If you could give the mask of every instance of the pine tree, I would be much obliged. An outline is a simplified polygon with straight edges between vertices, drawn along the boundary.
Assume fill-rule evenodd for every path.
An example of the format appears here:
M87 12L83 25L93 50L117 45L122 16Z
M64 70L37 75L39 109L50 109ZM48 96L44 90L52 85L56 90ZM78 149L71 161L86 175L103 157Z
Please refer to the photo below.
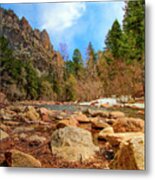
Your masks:
M116 19L113 24L111 29L110 29L108 33L105 41L106 47L106 49L110 50L114 58L119 58L120 56L120 50L119 52L120 47L120 43L122 36L122 31L119 23L117 19Z
M80 76L81 73L83 68L83 61L81 53L79 50L80 49L75 49L73 53L72 61L73 59L74 68L75 76L78 76L76 77Z
M70 60L67 60L65 63L66 76L68 77L71 73L72 74L74 75L75 74L74 69L74 62Z
M125 40L128 39L127 43L129 47L129 52L128 52L130 60L131 59L135 59L139 60L143 58L144 54L144 49L145 31L145 1L143 0L139 0L135 1L127 1L126 3L124 20L123 21L123 29L126 36L126 39L123 41L127 41ZM127 42L123 42L125 43Z

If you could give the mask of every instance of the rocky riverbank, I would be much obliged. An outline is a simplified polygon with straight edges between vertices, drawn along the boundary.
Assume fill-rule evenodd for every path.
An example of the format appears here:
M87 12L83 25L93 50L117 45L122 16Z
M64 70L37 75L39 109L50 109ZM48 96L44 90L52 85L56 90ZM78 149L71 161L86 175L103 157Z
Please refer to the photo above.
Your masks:
M0 124L1 122L0 131L0 166L23 167L40 167L63 168L86 168L109 169L144 169L144 120L140 118L128 117L126 113L116 110L93 110L88 108L84 111L76 110L78 111L54 110L50 110L44 107L29 105L25 103L18 104L2 106L0 110Z

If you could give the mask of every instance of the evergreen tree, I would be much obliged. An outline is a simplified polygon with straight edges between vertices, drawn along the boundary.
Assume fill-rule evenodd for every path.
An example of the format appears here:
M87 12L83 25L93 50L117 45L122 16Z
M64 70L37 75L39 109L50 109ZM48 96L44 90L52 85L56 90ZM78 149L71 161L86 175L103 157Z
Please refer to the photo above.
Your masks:
M39 79L37 75L37 73L31 62L27 62L25 65L26 73L27 73L26 77L27 85L26 84L25 88L27 92L27 97L25 98L30 99L37 99L39 96L39 90L40 84Z
M139 60L143 58L144 54L144 49L145 31L145 1L143 0L138 0L136 1L127 1L126 3L124 20L123 21L123 29L126 37L124 41L124 43L127 43L129 47L129 48L124 47L124 49L128 49L128 55L130 59L135 59ZM126 40L127 38L127 42Z
M96 75L96 66L97 58L97 54L96 54L91 42L89 42L87 50L87 65L88 75L93 77L94 76Z
M76 77L80 76L81 73L83 69L83 61L81 53L79 49L75 49L73 53L73 55L72 59L74 64L74 68L75 76L78 76Z
M74 62L70 60L69 60L65 62L65 68L67 77L71 74L75 75L73 74L75 74L74 69Z
M122 36L122 31L119 23L118 20L115 20L113 24L111 29L109 31L107 35L105 43L106 45L106 49L110 50L114 58L119 58L120 56L120 50L119 52L120 47L120 43Z

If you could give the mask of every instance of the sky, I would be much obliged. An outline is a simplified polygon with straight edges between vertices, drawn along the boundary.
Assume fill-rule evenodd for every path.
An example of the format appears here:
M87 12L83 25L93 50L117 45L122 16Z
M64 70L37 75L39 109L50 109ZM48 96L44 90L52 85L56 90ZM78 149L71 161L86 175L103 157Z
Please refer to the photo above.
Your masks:
M21 3L15 4L2 4L1 6L6 9L12 9L16 13L19 18L25 17L29 22L32 28L36 28L40 30L46 29L50 37L51 42L53 45L55 50L60 50L60 44L66 44L66 50L71 60L72 55L75 48L78 48L81 52L84 59L86 58L86 50L90 41L96 51L104 49L105 43L104 45L105 38L115 19L116 19L122 24L123 17L124 13L123 8L125 5L123 1L113 1L109 2L107 1L105 2L92 2L58 3L42 3L20 4Z

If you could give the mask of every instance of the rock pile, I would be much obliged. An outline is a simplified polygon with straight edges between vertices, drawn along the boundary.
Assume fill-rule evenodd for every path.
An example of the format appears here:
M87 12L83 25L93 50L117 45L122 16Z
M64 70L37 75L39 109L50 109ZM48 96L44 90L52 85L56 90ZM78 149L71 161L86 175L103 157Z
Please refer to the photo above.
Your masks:
M44 162L49 163L48 167L55 167L52 163L53 159L70 164L74 163L79 164L87 163L93 164L93 167L106 167L101 163L106 162L110 169L144 169L144 122L142 119L126 117L124 113L116 111L109 112L100 110L90 110L84 113L80 112L66 112L46 109L33 106L22 106L18 105L16 106L8 106L0 109L0 120L1 124L0 131L0 164L6 164L13 167L45 167ZM45 153L49 156L46 160Z

